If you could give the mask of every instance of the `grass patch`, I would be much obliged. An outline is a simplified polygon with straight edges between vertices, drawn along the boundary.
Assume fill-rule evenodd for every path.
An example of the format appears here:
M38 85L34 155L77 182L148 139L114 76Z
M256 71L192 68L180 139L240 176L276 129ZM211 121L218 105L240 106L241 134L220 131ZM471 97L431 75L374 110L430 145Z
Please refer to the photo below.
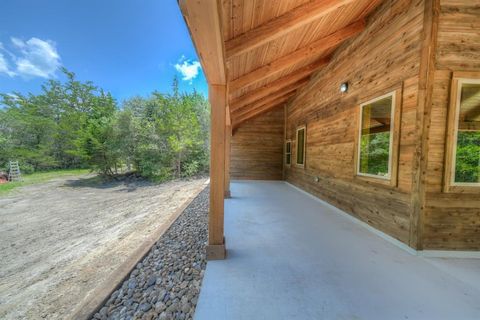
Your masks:
M40 183L46 182L53 179L64 176L88 174L87 173L91 172L87 169L68 169L66 170L57 170L42 172L37 172L32 174L24 175L22 177L22 181L12 182L7 183L3 184L0 184L0 195L5 194L19 187Z

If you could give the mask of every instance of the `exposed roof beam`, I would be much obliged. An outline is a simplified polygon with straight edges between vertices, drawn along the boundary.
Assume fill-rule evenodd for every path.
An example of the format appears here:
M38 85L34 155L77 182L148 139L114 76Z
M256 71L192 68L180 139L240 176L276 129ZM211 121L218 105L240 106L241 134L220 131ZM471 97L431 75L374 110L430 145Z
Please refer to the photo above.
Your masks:
M251 110L284 96L295 92L300 86L305 84L307 81L301 80L299 84L295 83L283 89L273 93L261 99L257 100L250 104L241 108L236 108L238 109L231 110L232 117L237 117L242 114L247 113Z
M352 0L316 0L297 7L278 17L273 19L226 42L226 55L228 59L246 52L278 38L290 32L295 29L306 25L328 14L342 6L354 1Z
M295 70L292 72L281 78L270 83L268 83L263 86L252 91L262 90L264 88L277 81L288 77L292 77L292 79L298 76L298 79L309 76L319 69L321 67L325 65L325 59L322 58L306 66L299 69ZM237 88L236 90L244 89L244 88L249 86L250 84L251 83L247 83L245 86ZM230 93L234 91L230 90ZM297 80L293 80L291 81L295 81Z
M278 102L273 102L270 104L263 106L262 108L248 114L237 119L234 123L232 128L237 129L243 123L251 119L259 116L281 105L286 103L288 99L280 100L280 98Z
M230 82L230 90L235 91L242 87L255 83L284 70L292 66L293 65L314 57L328 49L338 46L339 44L364 30L365 26L365 20L362 19L349 25L346 27L293 52L277 59L240 77ZM326 65L329 61L329 58L323 58L320 62Z
M267 95L282 88L283 87L302 79L311 76L317 69L323 65L317 62L311 64L296 70L295 71L272 82L268 83L263 86L245 94L237 98L231 99L230 103L234 105L241 104L243 101L245 105L259 98Z
M249 110L242 111L242 113L236 114L232 114L232 122L234 126L238 126L241 123L253 117L268 111L277 106L283 103L286 103L288 99L295 95L297 93L294 91L283 95L271 101L264 103L248 109Z
M303 78L293 77L290 74L289 76L281 78L258 90L253 91L235 99L230 103L231 111L233 112L242 108L257 101L267 98L270 96L278 96L284 93L292 91L297 89L306 84L309 80L308 76ZM296 79L298 81L292 81L292 79Z
M296 63L302 60L298 59L294 62L288 59L283 59L289 56L286 56L261 67L238 78L230 82L230 86L231 92L236 91L247 86L251 85L263 80L284 70ZM330 61L330 57L325 57L316 61L317 67L318 68L325 65Z
M225 62L224 43L221 24L221 9L217 1L178 0L178 2L187 25L201 63L206 77L210 85L222 85L226 84L226 73Z

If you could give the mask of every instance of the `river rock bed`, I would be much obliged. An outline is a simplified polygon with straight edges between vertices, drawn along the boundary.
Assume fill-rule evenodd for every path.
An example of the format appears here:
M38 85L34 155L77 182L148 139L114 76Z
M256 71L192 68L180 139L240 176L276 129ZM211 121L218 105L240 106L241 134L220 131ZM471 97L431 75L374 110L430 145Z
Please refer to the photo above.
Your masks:
M180 320L192 319L197 301L206 264L205 248L207 241L207 230L209 202L209 189L205 188L192 202L152 248L142 261L138 264L118 290L114 291L103 307L91 319L176 319Z

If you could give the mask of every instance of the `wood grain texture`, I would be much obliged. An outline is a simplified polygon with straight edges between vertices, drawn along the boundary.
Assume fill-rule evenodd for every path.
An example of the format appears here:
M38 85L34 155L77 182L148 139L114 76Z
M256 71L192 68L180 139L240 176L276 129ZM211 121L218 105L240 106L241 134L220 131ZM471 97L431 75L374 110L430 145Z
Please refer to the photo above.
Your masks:
M225 169L225 145L226 123L227 95L227 90L226 86L220 85L209 85L209 99L211 106L211 144L210 167L210 199L208 244L216 246L220 245L224 245L224 221Z
M436 44L437 38L439 7L439 0L424 0L423 28L422 33L422 48L420 56L419 84L418 89L418 96L416 112L415 133L415 149L412 166L411 212L410 213L410 234L409 245L418 250L423 250L423 236L424 216L426 197L425 183L428 163L430 126L435 65Z
M364 17L376 7L382 0L355 0L303 26L290 31L284 35L228 60L229 80L236 79L293 52L329 35ZM229 17L226 21L225 39L229 40L241 35L289 12L300 6L305 5L314 1L308 0L277 0L273 1L229 0L223 0L222 2ZM247 91L251 91L313 62L318 57L314 57L291 66L249 86L234 93L235 97L242 95ZM332 50L328 51L326 55L330 54Z
M302 78L302 79L284 86L283 87L268 94L265 92L257 91L261 96L256 99L250 96L235 104L232 103L231 106L232 118L235 118L235 115L238 114L245 113L256 108L257 107L263 105L268 102L272 101L290 92L295 91L304 85L309 81L309 78Z
M453 72L480 72L480 5L478 1L462 0L440 0L440 7L437 46L432 105L432 113L430 123L429 152L426 180L426 203L424 219L424 249L480 250L480 198L478 193L444 192L446 176L445 160L449 154L446 148L448 115L451 107L450 98Z
M436 67L439 70L464 71L478 71L480 68L480 4L478 0L440 0L441 7L439 28L438 33L438 39Z
M237 114L237 113L234 114L233 123L234 128L238 128L241 124L248 120L256 117L268 111L286 103L288 99L289 99L297 93L293 91L285 94L273 100L248 109Z
M305 122L307 126L306 165L304 170L293 166L285 169L288 181L327 201L408 245L410 234L410 223L412 172L412 152L415 146L415 127L418 85L419 81L419 66L424 5L423 1L391 0L383 2L369 18L365 31L341 46L328 65L312 77L312 81L305 87L301 89L292 102L288 104L287 127L287 138L294 140L295 128ZM356 178L354 165L356 141L359 119L358 105L371 99L385 94L400 88L401 104L401 111L397 181L392 186ZM342 94L339 90L340 83L349 81L349 92ZM297 146L293 146L294 154Z
M230 101L230 105L232 106L231 110L234 110L240 108L256 101L278 91L283 90L287 87L292 84L303 80L308 81L310 75L317 70L308 66L291 74L276 80L268 84L263 87L245 94Z
M230 169L231 179L277 180L282 180L283 162L284 120L284 110L282 106L277 108L244 123L237 129L231 140L231 164Z
M354 0L315 0L288 11L282 15L227 41L225 45L227 59L239 55L287 34L293 30L306 25L321 17L328 15L333 11Z
M480 250L480 201L477 194L445 188L445 160L449 155L446 149L452 77L459 72L480 72L480 5L477 0L369 0L349 1L323 15L317 12L305 13L308 21L301 21L295 11L321 2L307 0L250 1L246 0L220 0L219 16L224 25L218 28L230 50L226 78L230 91L228 97L232 107L232 125L235 132L231 142L231 176L238 179L279 179L283 178L346 211L380 230L417 249ZM401 105L398 154L397 178L388 184L357 178L354 165L357 145L356 135L359 119L358 104L398 89ZM292 139L292 155L296 154L295 129L304 123L307 127L305 167L282 167L284 140ZM208 38L200 56L214 56L220 47ZM338 87L344 82L349 82L349 92L340 94ZM283 27L270 27L286 17L290 17ZM191 23L190 28L198 49L200 37L195 38ZM188 15L189 10L183 10L187 20L198 17ZM260 39L258 30L262 30L266 39ZM191 5L198 10L199 1ZM298 87L299 81L309 82ZM188 4L194 0L180 0ZM335 5L330 0L324 4Z
M235 91L248 85L250 86L254 83L259 82L274 75L279 73L295 64L312 57L314 55L318 55L322 53L312 51L308 52L306 56L305 53L307 52L302 50L301 52L295 52L292 54L283 57L268 64L262 66L236 79L229 82L231 90ZM323 57L317 61L318 66L321 67L329 62L329 57Z
M226 84L226 75L223 32L222 31L222 11L217 1L208 1L204 2L193 0L179 0L179 5L183 15L202 65L204 72L209 84L222 85Z

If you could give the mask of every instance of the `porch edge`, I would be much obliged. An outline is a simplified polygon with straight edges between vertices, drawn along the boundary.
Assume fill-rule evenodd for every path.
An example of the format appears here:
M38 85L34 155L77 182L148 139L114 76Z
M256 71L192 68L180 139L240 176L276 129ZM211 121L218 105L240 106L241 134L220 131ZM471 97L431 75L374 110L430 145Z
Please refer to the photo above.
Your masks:
M480 251L465 251L443 250L416 250L408 245L377 229L329 203L302 189L286 181L282 181L286 184L300 192L328 207L332 209L337 213L345 217L385 240L412 255L428 258L465 258L480 259Z

